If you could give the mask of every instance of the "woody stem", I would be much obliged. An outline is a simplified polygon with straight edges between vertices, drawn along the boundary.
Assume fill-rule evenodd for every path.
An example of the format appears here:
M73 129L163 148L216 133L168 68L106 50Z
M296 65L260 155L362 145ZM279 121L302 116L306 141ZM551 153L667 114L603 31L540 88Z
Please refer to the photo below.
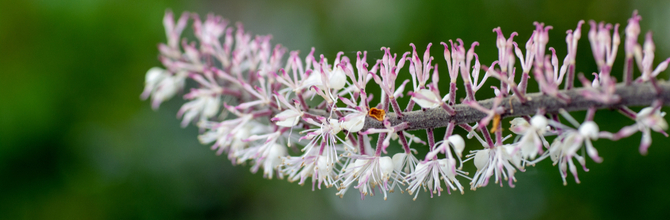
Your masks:
M564 109L569 112L586 110L592 107L596 109L618 109L624 106L646 106L651 105L653 101L660 99L666 105L670 105L670 82L659 81L656 86L660 89L659 93L651 83L634 83L627 86L623 83L617 84L615 94L620 97L620 101L616 103L603 103L585 98L581 93L590 88L574 88L570 90L562 90L558 93L570 98L571 102L565 102L561 99L553 96L549 96L541 93L534 93L526 94L526 103L521 103L516 96L511 96L505 97L500 105L505 110L500 114L502 118L511 117L516 117L535 114L539 108L544 109L547 114L558 113L560 109ZM393 126L406 121L409 125L408 130L413 130L445 127L451 122L458 124L471 123L476 122L487 116L487 114L464 104L459 104L452 106L456 114L450 115L442 108L425 109L407 112L403 112L403 116L400 120L395 113L387 113L386 116ZM384 128L382 122L367 116L363 130L370 128ZM494 98L478 101L479 104L485 108L491 108Z

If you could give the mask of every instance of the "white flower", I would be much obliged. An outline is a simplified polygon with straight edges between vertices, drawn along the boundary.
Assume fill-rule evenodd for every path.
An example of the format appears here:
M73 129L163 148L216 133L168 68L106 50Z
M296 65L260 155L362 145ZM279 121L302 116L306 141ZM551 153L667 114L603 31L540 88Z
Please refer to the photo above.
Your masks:
M315 66L313 70L309 76L302 83L302 88L308 88L312 86L315 86L321 89L335 89L336 91L342 89L345 85L347 80L347 76L341 66L336 64L335 69L331 70L327 67L328 65L324 58L319 66ZM323 73L322 71L319 67L323 67ZM325 74L327 82L323 77Z
M596 123L592 121L587 121L583 123L582 124L579 128L579 132L582 136L593 140L597 140L598 138L599 129Z
M344 88L346 81L346 75L344 71L340 65L336 65L335 69L334 70L330 72L329 77L330 88L337 90Z
M517 181L514 176L517 170L524 171L524 169L520 152L515 151L516 146L512 145L504 145L495 147L474 151L470 154L466 156L470 159L474 157L474 162L477 169L476 173L474 175L470 184L473 191L477 188L485 186L488 184L490 178L494 175L495 183L499 183L502 187L503 180L507 180L510 187L514 187L513 182Z
M278 166L282 164L282 158L287 155L287 150L285 146L277 143L282 134L286 129L262 135L252 135L241 141L247 143L250 147L240 150L234 152L238 163L242 163L248 160L253 160L253 164L251 170L255 174L261 166L264 171L264 177L272 179L274 171ZM283 174L279 171L278 174L279 178L283 178ZM251 141L263 140L261 142L251 142Z
M349 132L357 132L361 130L364 126L366 117L368 113L367 111L360 107L356 107L356 109L342 108L338 108L337 110L351 111L352 113L348 114L344 117L342 118L341 127Z
M319 156L314 173L312 178L313 180L313 185L316 178L318 181L318 188L320 189L322 183L325 183L326 187L332 187L335 183L334 177L336 176L335 172L335 162L324 156Z
M350 132L357 132L361 130L364 126L365 122L365 119L367 114L363 112L358 112L360 113L353 113L348 115L344 117L344 122L342 122L342 128L345 129Z
M435 158L438 153L445 153L447 158L453 160L454 158L452 154L452 150L456 155L460 162L462 156L462 152L465 146L465 142L461 136L456 134L450 136L445 140L443 140L435 144L437 147L426 155L426 159ZM454 166L449 168L455 170L456 168L455 163ZM462 165L462 162L459 166L459 170Z
M194 17L195 21L193 27L195 32L195 36L200 40L200 43L207 47L212 47L221 48L219 40L224 33L225 29L227 25L227 21L219 16L214 16L213 14L209 14L205 22L201 22L200 17Z
M515 118L509 123L511 124L510 129L513 133L518 134L524 134L526 130L530 128L531 127L527 120L523 118Z
M382 59L377 61L375 67L379 67L380 74L378 76L375 69L370 71L373 76L374 81L381 87L383 93L387 94L390 100L395 99L394 95L396 94L396 87L395 82L399 72L403 67L408 55L410 55L410 52L405 52L397 63L397 67L395 61L398 55L391 55L390 48L382 47L381 50L385 51L384 55ZM410 81L406 80L403 85Z
M217 150L217 156L224 152L228 153L228 156L232 163L237 163L238 152L249 146L247 140L251 135L267 133L272 130L268 125L261 124L254 120L253 112L251 113L241 113L230 107L229 111L237 115L238 118L217 122L202 121L197 125L202 129L206 129L207 131L197 137L202 144L209 144L213 142L212 150Z
M323 183L326 187L330 187L336 184L335 162L325 156L318 156L318 152L311 151L313 152L307 152L301 156L295 157L287 156L283 158L283 167L280 171L288 176L288 181L292 182L298 180L299 180L298 184L303 185L306 179L310 177L312 178L312 190L314 190L317 185L320 190Z
M546 130L548 123L547 118L541 115L537 115L531 118L531 125L537 130L543 131Z
M221 96L217 94L213 94L207 90L202 90L202 92L195 90L189 94L194 94L195 98L194 100L186 103L181 107L178 113L178 117L184 116L181 125L182 127L186 127L196 116L200 115L200 121L202 121L215 116L219 111L221 104Z
M307 134L300 138L301 139L311 140L302 150L306 152L314 150L324 153L328 154L332 153L335 158L337 157L335 150L335 145L338 139L343 142L337 135L341 130L341 127L339 123L336 119L327 119L323 117L318 117L319 123L310 118L306 120L307 123L315 127L315 128L305 130L300 133L305 133Z
M274 170L279 167L282 163L282 158L287 155L287 148L284 146L275 143L270 147L269 151L266 156L262 166L263 166L264 174L267 178L272 179L273 173Z
M343 179L338 191L337 195L342 196L344 195L348 188L353 182L357 181L359 183L353 187L360 191L362 200L368 194L374 197L374 188L379 186L379 190L383 192L385 201L387 198L387 192L391 190L392 186L388 184L393 175L394 167L393 160L387 156L374 156L370 157L362 157L355 159L353 163L349 163L343 170L339 178Z
M163 22L165 29L167 40L167 45L163 44L159 44L159 50L162 55L170 58L177 59L181 56L178 43L179 43L181 34L187 24L188 18L190 17L188 12L184 12L175 23L174 16L172 12L167 10L163 19Z
M418 164L413 172L407 175L406 179L409 184L407 190L410 195L416 194L413 200L416 200L421 187L430 191L431 197L436 193L439 197L443 190L441 186L441 180L444 180L449 194L453 190L459 190L462 194L464 193L463 188L459 181L455 177L458 175L468 178L465 172L458 170L451 169L456 163L454 159L444 158L446 159L442 159L425 161Z
M645 42L643 46L642 54L637 54L636 52L636 57L639 64L639 68L642 74L638 79L638 81L646 82L653 78L657 77L657 75L666 70L670 62L670 58L669 58L662 62L654 69L653 67L653 63L655 52L655 46L652 37L652 32L648 32L645 37Z
M596 162L600 163L603 160L598 155L597 151L590 140L597 140L599 132L598 126L592 121L585 121L577 130L566 127L563 133L556 138L549 148L549 155L556 166L558 163L559 170L565 186L566 184L567 170L569 169L575 178L575 182L579 183L576 167L572 159L575 158L582 166L585 171L588 171L585 165L585 157L577 154L577 151L582 148L582 144L584 144L588 155Z
M382 143L382 152L386 152L386 148L390 145L390 140L392 137L397 135L396 133L404 130L408 127L408 123L406 122L401 123L394 126L391 126L390 122L388 120L384 120L383 124L384 124L385 128L383 129L372 128L360 133L364 135L376 133L386 133L386 136Z
M286 99L286 97L274 91L274 95L282 104L288 108L287 110L281 112L271 119L271 121L276 121L275 124L282 127L292 127L298 124L300 119L304 114L300 108L300 106L296 101L295 106L290 104ZM280 106L279 103L276 105Z
M550 148L549 155L550 155L554 165L558 165L559 171L564 185L568 185L566 180L568 167L572 173L575 178L575 182L579 183L578 175L576 167L572 159L575 158L583 167L585 171L589 171L588 170L585 165L585 159L583 156L573 153L574 150L570 149L575 140L578 136L577 132L571 131L564 135L558 136L552 144Z
M474 163L477 169L477 170L481 170L485 167L488 162L489 158L489 151L488 149L484 149L476 152L474 158Z
M394 165L394 169L398 171L406 174L409 173L414 172L415 168L419 162L417 158L411 153L396 153L392 158L393 163Z
M633 125L627 126L623 128L615 135L615 140L623 137L627 137L633 134L638 131L642 131L642 138L639 150L641 154L646 155L650 146L652 141L651 134L651 130L664 134L667 138L668 134L664 131L668 129L668 125L664 118L666 113L660 111L660 107L646 107L641 110L635 117L636 123Z
M544 133L547 131L548 121L544 116L540 115L536 115L531 118L531 123L529 124L525 119L521 118L515 118L511 123L512 125L510 129L515 133L519 134L523 134L519 142L515 143L521 152L523 158L530 159L534 159L537 155L537 154L542 152L542 146L550 147L548 143L544 137Z
M392 158L387 156L383 156L385 157L380 157L380 162L381 178L382 181L388 181L392 174L394 169L394 166Z
M275 116L272 120L277 122L274 123L278 126L285 127L292 127L297 125L303 113L292 109L288 109L284 111L283 111L276 115Z
M448 141L454 146L454 150L459 157L461 157L462 153L463 149L464 151L465 144L464 139L459 135L453 135L448 138Z
M321 76L321 72L317 70L315 70L311 72L307 78L302 81L302 84L300 88L298 89L307 88L308 88L312 86L323 87L323 82Z
M158 67L154 67L147 71L145 82L145 88L141 96L142 99L147 99L150 95L152 99L152 106L153 110L158 109L161 103L171 98L183 87L185 79L184 73L177 74L173 74L168 71Z
M301 156L293 157L288 155L282 159L282 166L281 173L282 173L288 176L288 181L291 182L299 180L298 184L303 185L305 181L308 177L311 177L314 172L314 167L318 158L314 153L309 154L305 154Z
M346 75L343 69L336 62L335 70L331 70L326 60L322 54L320 63L315 62L314 69L310 76L308 77L307 82L302 86L309 86L316 91L314 92L322 97L330 106L334 106L338 99L338 91L343 88L346 83ZM339 55L337 61L339 60Z
M422 89L412 95L412 100L422 107L423 108L434 108L439 106L443 102L430 90L426 89Z
M292 157L285 158L284 163L285 168L281 171L289 176L289 181L300 180L299 184L303 184L307 177L312 177L313 187L318 183L319 190L323 182L327 188L335 184L335 165L340 163L338 148L341 152L341 147L336 146L337 141L346 143L336 135L342 130L336 119L327 119L323 117L318 117L319 123L310 118L305 121L316 128L304 130L307 134L300 138L300 140L305 139L310 141L301 151L305 152L300 158Z
M272 84L271 80L266 81L263 77L258 77L258 86L253 86L249 83L241 82L243 90L256 98L251 101L241 103L234 108L240 110L244 109L248 109L254 106L259 106L261 107L266 106L272 102L273 94L271 90Z
M640 123L646 127L651 129L657 132L662 132L668 129L668 125L664 118L666 113L660 111L660 108L647 107L643 109L637 114L636 121Z
M170 75L168 71L163 69L159 67L153 67L147 71L145 78L145 89L142 94L141 97L144 99L148 98L150 94L160 82L163 79L169 76Z

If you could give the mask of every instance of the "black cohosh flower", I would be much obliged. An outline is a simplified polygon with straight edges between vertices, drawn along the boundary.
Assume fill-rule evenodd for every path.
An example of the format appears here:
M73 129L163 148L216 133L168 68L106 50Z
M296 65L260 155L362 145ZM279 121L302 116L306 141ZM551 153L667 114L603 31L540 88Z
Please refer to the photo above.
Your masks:
M151 98L154 109L183 90L186 85L197 85L183 96L187 101L178 112L184 126L194 123L201 129L200 142L209 145L219 154L225 153L234 164L251 164L253 173L262 168L265 178L283 178L303 184L311 178L313 190L322 186L338 188L337 195L342 196L352 188L357 189L363 197L381 192L385 198L397 188L417 196L422 187L432 195L455 190L465 193L461 181L470 181L471 190L487 185L491 179L502 186L505 181L513 188L516 172L549 158L557 165L564 184L569 170L578 183L576 161L586 170L585 162L588 157L597 162L603 161L592 142L601 139L617 140L641 131L640 153L646 154L651 143L651 130L665 134L668 126L661 108L666 100L670 100L670 84L655 78L668 67L669 58L654 67L654 46L651 33L647 34L643 46L638 41L640 16L634 12L625 29L625 63L620 84L613 75L613 66L620 42L619 25L591 22L588 37L598 71L591 80L582 74L575 76L577 49L584 21L579 21L575 30L566 31L567 53L561 64L555 49L546 47L552 27L536 22L532 35L525 43L525 53L514 39L516 31L506 37L500 27L494 28L499 55L489 66L481 65L483 58L474 51L479 44L473 41L468 49L461 38L442 43L448 74L439 75L438 60L430 55L430 43L421 57L414 46L399 56L387 47L382 47L383 57L369 65L366 51L358 52L355 63L341 52L330 62L326 55L316 55L314 48L302 59L298 51L289 51L280 45L271 46L270 36L253 36L244 30L242 25L230 26L227 20L210 13L203 22L196 14L184 13L175 23L173 13L167 10L164 20L168 44L159 44L160 59L164 67L153 67L147 73L142 99ZM635 122L615 133L602 131L592 117L600 108L615 108ZM494 96L485 100L476 100L475 93L483 91L484 82L497 79L500 83L490 90ZM465 140L453 131L458 127L465 129L468 138L475 137L481 145L465 147ZM190 20L196 36L195 42L180 36ZM587 110L587 118L579 123L567 111ZM448 76L449 91L439 91L439 77ZM462 169L462 164L472 161L478 170L471 175ZM427 140L421 140L408 130L426 129ZM458 80L463 82L464 100L456 100ZM539 86L539 91L532 93L526 89L531 77ZM502 129L501 118L514 117L510 129ZM398 142L402 153L388 154L392 142ZM411 80L396 82L406 66ZM436 127L446 127L444 138L434 137ZM369 86L380 86L381 93L373 94L365 92ZM625 105L650 106L636 113ZM573 88L575 77L582 81L584 88ZM410 100L405 109L399 106L398 99ZM425 156L417 155L418 148L428 148ZM634 63L639 67L640 77L634 78ZM371 103L375 95L381 99L380 103ZM520 77L515 77L517 66L521 67ZM376 134L377 143L371 143L371 137ZM570 124L562 124L560 116ZM411 89L404 89L410 81Z

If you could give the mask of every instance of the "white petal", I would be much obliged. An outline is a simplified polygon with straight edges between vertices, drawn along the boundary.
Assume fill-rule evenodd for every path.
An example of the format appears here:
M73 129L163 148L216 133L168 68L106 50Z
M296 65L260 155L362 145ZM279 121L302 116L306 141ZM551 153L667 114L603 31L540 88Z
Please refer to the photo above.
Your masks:
M343 171L343 174L347 174L351 172L354 172L354 165L355 167L354 163L349 163Z
M540 115L536 115L531 118L531 125L537 129L542 130L546 129L548 122L546 118L544 116Z
M217 137L217 136L216 132L212 131L208 131L203 134L198 136L198 140L199 140L201 144L208 144L215 141Z
M338 134L342 129L342 124L336 119L330 119L331 133L332 134Z
M324 177L321 175L325 175L329 173L330 173L332 167L330 163L327 158L328 157L323 156L319 156L319 158L317 162L317 167L319 175L319 179L320 178Z
M539 150L537 146L535 144L535 135L531 134L525 134L519 142L517 143L519 147L524 158L528 158L533 159L535 158ZM510 154L513 152L507 152Z
M652 112L654 108L652 107L648 107L644 108L639 112L636 114L636 118L638 118L638 119L647 117L652 114Z
M145 79L146 80L146 84L150 84L154 85L164 77L166 76L166 70L163 69L158 67L153 67L147 71Z
M525 133L526 129L527 129L531 126L530 125L526 119L522 118L515 118L509 123L511 124L510 129L513 133L517 134L521 134Z
M218 97L208 97L206 100L203 112L203 116L207 118L208 118L212 117L218 113L220 105L220 97L216 96Z
M317 85L315 86L322 87L323 85L323 83L321 79L321 76L320 72L315 70L309 75L307 79L303 81L302 86L302 88L306 88Z
M171 98L171 97L175 95L178 90L178 81L174 78L176 77L164 77L158 84L158 86L155 95L154 94L155 99L163 101Z
M668 66L668 61L669 63L670 59L669 59L665 61L660 63L657 67L652 73L651 75L654 77L655 77L660 73L666 70Z
M288 109L274 116L280 120L275 122L276 126L287 127L291 127L297 125L299 121L300 115L298 112L290 109Z
M352 113L356 115L351 116L353 117L346 118L345 116L345 121L341 124L342 128L347 130L350 132L357 132L361 130L363 128L366 114L364 113Z
M449 144L445 142L444 142L442 143L438 147L431 151L426 154L426 158L435 158L440 152L442 147L446 144Z
M275 143L270 147L269 152L267 158L267 164L265 165L270 166L265 168L266 169L272 170L272 168L274 168L280 165L281 165L283 156L287 155L287 151L286 147L283 146Z
M406 155L405 153L396 153L392 158L393 163L394 167L394 169L400 171L402 170L402 166L404 162Z
M391 157L385 156L384 157L380 157L379 160L382 177L386 179L387 181L394 169L393 159L392 161Z
M330 76L329 77L329 83L331 88L336 90L340 90L341 89L345 86L346 80L346 75L342 68L338 65L337 65L335 69L332 71Z
M597 140L598 138L599 129L596 123L592 121L587 121L583 123L582 124L579 128L579 133L583 136L588 137L593 140Z
M448 178L453 180L455 178L456 174L452 168L456 167L455 166L455 160L446 158L444 159L442 159L438 160L439 163L442 170L443 171L446 173Z
M428 163L424 163L422 162L417 164L415 169L414 171L415 173L422 172L426 169ZM425 172L426 174L429 172ZM417 179L419 179L418 177Z
M464 140L461 136L456 134L449 137L448 140L454 147L454 149L456 153L459 157L461 156L465 146Z
M662 130L667 130L668 128L668 124L664 119L663 117L659 117L655 119L657 120L656 123L651 128L656 131L659 132Z
M439 106L438 102L439 104L440 99L437 97L435 95L432 91L425 89L416 92L424 96L429 99L436 101L434 102L428 101L424 99L421 99L413 97L412 98L415 102L423 108L433 108Z
M352 164L354 164L353 169L355 174L359 174L361 169L362 169L364 165L368 162L368 160L362 159L358 159Z
M521 167L521 158L519 154L512 154L515 150L515 146L511 145L507 144L509 145L503 145L503 150L506 156L505 156L507 160L511 162L517 167Z
M475 154L474 163L478 170L482 170L488 162L489 158L489 149L482 149L484 150L480 150Z

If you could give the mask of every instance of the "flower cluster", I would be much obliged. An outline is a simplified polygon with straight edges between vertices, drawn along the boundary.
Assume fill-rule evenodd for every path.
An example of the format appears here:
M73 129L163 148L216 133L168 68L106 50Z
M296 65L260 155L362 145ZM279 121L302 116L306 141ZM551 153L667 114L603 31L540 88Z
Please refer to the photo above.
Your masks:
M201 129L200 142L208 145L219 154L225 153L234 164L251 164L254 173L262 167L265 178L278 177L303 184L311 178L312 188L335 187L340 197L352 188L360 192L361 197L381 193L385 198L396 189L417 196L422 189L432 196L441 194L443 190L464 192L464 185L468 182L472 190L485 186L492 180L497 184L514 186L516 172L549 157L557 167L565 184L569 171L579 183L576 161L586 170L586 157L598 163L602 160L592 142L602 138L617 140L641 131L640 153L646 154L651 143L651 130L665 134L668 125L661 110L668 85L656 80L659 73L665 70L670 58L653 67L654 46L650 32L641 46L638 41L640 16L634 13L625 30L625 48L626 60L621 85L611 73L620 42L619 25L591 22L588 37L599 71L590 79L581 74L575 76L576 52L584 21L579 21L575 29L566 31L567 53L561 64L555 49L546 47L552 27L538 22L523 51L514 40L516 31L506 37L500 27L493 29L499 54L490 65L482 65L475 50L479 43L474 41L468 48L461 38L442 43L448 73L449 91L440 91L438 63L430 53L430 43L422 56L411 43L412 50L399 54L382 46L383 57L368 64L367 52L357 52L355 61L340 51L331 61L313 49L303 58L298 51L288 51L280 45L271 46L270 36L251 36L240 23L232 27L226 19L210 14L203 22L197 14L183 13L176 22L171 11L167 11L164 20L168 44L159 44L160 60L164 67L153 67L147 73L143 99L151 98L154 109L183 90L187 81L196 86L182 96L186 101L178 112L183 127L194 123ZM633 120L633 124L613 133L602 131L593 120L597 108L614 107ZM656 96L647 103L631 102L632 95L623 96L620 87L651 84ZM416 129L417 117L440 125L426 128L427 141L407 131ZM500 82L491 88L493 99L478 101L475 96L491 78ZM466 141L454 131L461 127L469 138L475 138L481 145L464 154ZM554 106L569 106L570 111L587 110L587 118L581 122L577 121L565 110ZM180 36L190 20L197 41L192 42ZM651 105L636 113L621 103L633 103ZM510 134L504 134L502 117L519 116L511 120ZM532 76L540 87L538 93L528 93L527 86ZM463 169L463 163L472 161L478 170L471 175ZM370 82L381 88L381 94L367 94L366 88ZM455 100L459 80L463 83L465 99ZM434 127L447 126L442 138L436 136ZM397 100L406 95L409 104L402 109ZM642 74L636 79L632 76L635 62ZM410 80L398 81L407 66ZM574 88L575 77L582 81L583 88ZM436 117L426 112L440 112L448 118ZM522 71L517 78L515 63L517 59ZM428 153L422 156L417 154L419 148L426 148ZM542 99L553 100L551 104L542 105ZM380 103L371 103L375 95ZM413 86L405 93L407 84Z

